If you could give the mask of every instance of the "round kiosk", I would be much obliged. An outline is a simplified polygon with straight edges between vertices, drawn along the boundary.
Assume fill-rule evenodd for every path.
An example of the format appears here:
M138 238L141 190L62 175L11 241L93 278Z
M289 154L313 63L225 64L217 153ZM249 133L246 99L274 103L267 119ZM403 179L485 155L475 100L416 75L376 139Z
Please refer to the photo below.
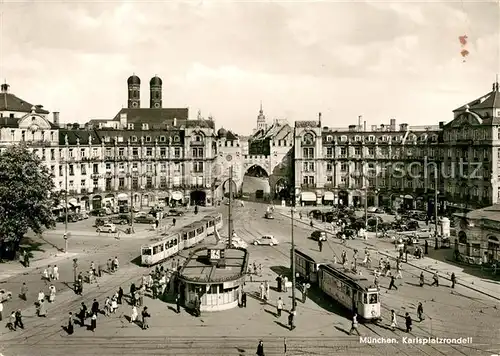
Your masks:
M200 302L200 311L218 311L230 309L238 306L238 296L244 285L248 262L248 253L245 249L237 248L227 248L224 246L215 246L213 247L202 247L197 249L192 252L179 271L180 291L181 299L186 308L194 308L197 300Z

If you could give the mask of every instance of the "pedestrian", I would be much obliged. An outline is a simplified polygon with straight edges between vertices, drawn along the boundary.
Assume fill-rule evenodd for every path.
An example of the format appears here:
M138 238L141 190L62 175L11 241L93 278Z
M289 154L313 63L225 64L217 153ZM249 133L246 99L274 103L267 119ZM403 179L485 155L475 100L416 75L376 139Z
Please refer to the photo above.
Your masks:
M109 315L111 311L111 300L109 296L107 297L106 298L104 304L104 310L105 316L109 316Z
M419 319L420 323L423 319L424 321L423 310L423 306L421 302L420 301L417 307L417 315Z
M70 335L72 335L74 331L73 319L73 315L72 312L69 312L69 315L67 329L67 333Z
M27 301L27 298L28 288L25 282L24 281L22 287L21 285L20 295L19 295L22 300Z
M438 274L436 271L433 276L433 284L432 282L431 286L435 286L434 285L438 287L439 287L439 283Z
M111 313L115 313L118 307L117 299L117 295L114 295L111 300L111 304L110 311Z
M94 314L96 314L100 312L99 308L99 304L97 300L95 299L94 298L91 308L91 312Z
M428 253L428 246L429 248L428 243L428 242L429 241L425 240L424 247L424 252L426 256Z
M0 321L4 320L3 319L3 303L1 299L0 301Z
M293 309L292 309L289 314L288 319L289 329L292 330L295 328L295 317L296 311Z
M452 272L451 277L451 281L452 283L451 288L454 289L456 282L456 277L454 272Z
M118 291L118 295L117 300L118 304L122 304L122 300L124 293L124 292L121 286L120 286Z
M42 275L42 279L47 281L51 280L49 278L49 272L47 268L43 270Z
M95 331L97 324L97 314L95 313L93 313L91 317L91 324L90 329L92 332L96 332Z
M115 257L112 264L112 269L113 271L117 271L119 267L119 262L117 256L115 256Z
M283 290L286 294L288 291L288 280L287 276L284 276L283 279Z
M259 356L265 356L263 342L264 341L260 340L257 348L256 355Z
M112 263L111 259L108 259L107 264L107 273L111 273L112 271Z
M54 265L53 270L53 276L54 280L58 281L59 279L59 271L58 271L59 269L57 265Z
M87 308L84 302L82 302L80 307L80 311L79 312L78 317L80 320L80 325L82 328L85 324L85 322L87 315Z
M142 329L145 330L149 328L148 322L150 315L148 312L148 308L146 306L143 308L142 315Z
M278 318L282 316L281 315L284 305L283 301L280 296L277 301L277 316Z
M49 302L52 303L55 301L56 291L56 289L54 285L51 285L49 288Z
M303 283L302 286L302 303L305 303L307 299L307 296L308 288L306 283Z
M398 325L397 320L397 316L394 310L391 310L391 327L394 332L395 329Z
M12 331L16 331L16 314L13 310L11 314L10 313L9 321L7 325L10 330Z
M242 294L242 305L245 309L247 306L247 295L245 291L243 291Z
M176 310L178 314L179 314L181 310L180 311L181 305L181 298L179 293L177 293L176 298Z
M26 268L30 267L30 263L29 252L25 251L24 256L24 265Z
M396 267L397 275L396 273L396 278L402 279L402 268L401 263L402 262L398 261Z
M270 285L268 281L265 281L264 285L265 287L265 299L267 302L270 298Z
M323 244L322 240L321 239L321 235L318 240L318 244L319 252L322 252Z
M425 283L425 280L423 272L421 272L419 279L419 283L420 287L423 287Z
M50 281L54 279L53 269L51 265L49 265L48 268L48 272L49 278L48 280Z
M262 281L259 287L260 295L260 299L263 300L264 300L265 296L265 287L263 282Z
M135 323L138 317L138 313L137 308L135 305L132 305L132 309L130 317L130 323Z
M176 225L176 218L173 218L172 221L173 226L175 227Z
M388 290L391 290L393 286L396 290L398 289L396 285L395 284L395 277L393 276L389 277L391 278Z
M97 273L98 277L102 277L103 267L102 263L99 263L97 269Z
M412 331L412 321L411 317L407 311L405 315L406 332L408 333Z
M39 317L46 317L47 313L47 309L46 302L47 301L43 300L38 303L37 313Z
M38 294L38 302L43 302L41 301L45 300L45 293L44 295L43 291L40 291Z
M282 293L282 276L280 275L278 275L276 279L277 284L277 288L278 292Z
M355 312L352 319L352 324L351 328L349 332L349 336L350 335L355 331L360 337L360 334L358 328L357 314Z
M22 314L21 313L21 309L17 309L15 316L16 320L14 326L18 326L22 329L24 329L23 318Z

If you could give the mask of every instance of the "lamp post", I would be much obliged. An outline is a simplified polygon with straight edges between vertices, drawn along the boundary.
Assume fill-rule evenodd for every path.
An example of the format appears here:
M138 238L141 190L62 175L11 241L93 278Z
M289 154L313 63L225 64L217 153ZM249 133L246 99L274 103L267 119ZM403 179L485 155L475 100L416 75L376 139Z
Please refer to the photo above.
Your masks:
M292 311L293 313L296 309L295 288L296 283L295 266L294 251L295 247L294 242L294 220L295 204L293 199L292 203L291 212L291 249L290 253L291 257L291 261L292 283Z
M79 259L75 258L73 260L73 265L74 279L75 283L77 280L77 272L78 264L78 260Z
M228 239L229 247L233 246L232 245L233 228L232 223L232 194L233 174L233 166L231 165L229 169L230 176L229 181L229 196L228 217Z
M439 236L438 235L438 193L439 195L438 186L438 180L437 167L434 172L435 177L434 178L434 189L435 193L434 198L434 206L435 224L435 237Z
M377 214L376 218L375 233L375 238L379 237L378 236L378 220L379 222L378 218L379 218ZM379 190L377 189L376 188L374 192L376 197L378 196Z
M65 247L64 252L67 253L68 251L68 163L68 145L66 142L66 148L65 157L66 155L65 164L65 230L63 238L64 238L65 242Z
M364 186L365 194L364 210L365 218L365 230L369 229L368 228L368 199L367 201L368 195L367 196L368 190L368 185L366 181L365 183L365 188Z

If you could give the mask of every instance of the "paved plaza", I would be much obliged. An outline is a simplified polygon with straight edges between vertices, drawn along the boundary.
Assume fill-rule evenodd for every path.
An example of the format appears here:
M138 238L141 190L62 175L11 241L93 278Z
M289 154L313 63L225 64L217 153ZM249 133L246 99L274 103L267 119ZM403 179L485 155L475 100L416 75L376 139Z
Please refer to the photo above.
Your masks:
M130 355L134 354L157 355L254 355L259 338L264 340L266 355L285 355L285 343L287 355L377 355L381 354L402 355L492 355L500 350L500 313L497 300L467 286L473 282L476 289L486 288L497 295L500 287L493 281L484 281L479 278L457 275L463 283L452 290L443 278L440 287L418 287L418 276L422 268L427 269L430 265L443 270L443 276L453 267L441 262L437 264L428 258L403 265L403 280L397 280L398 290L387 290L389 279L381 276L381 298L383 309L383 321L377 325L371 324L361 325L359 329L363 337L394 338L399 344L363 344L358 336L349 336L350 315L329 298L313 288L305 303L298 302L297 328L290 332L287 327L287 312L278 319L275 315L277 298L281 296L288 311L291 304L290 293L278 293L275 287L277 273L289 273L291 223L286 210L277 213L274 220L263 219L265 206L248 202L245 207L236 207L233 215L236 234L249 243L261 234L273 234L281 243L276 247L249 245L250 263L262 264L262 274L247 279L246 290L249 295L247 308L237 308L223 312L203 313L199 319L182 310L180 314L175 313L173 303L146 298L144 303L151 312L150 327L147 331L127 321L132 309L125 301L115 314L108 317L99 316L95 333L77 325L73 335L68 335L63 329L70 311L76 313L82 300L89 307L94 297L101 303L121 286L127 295L131 283L137 283L148 270L133 263L139 254L139 246L154 237L155 232L143 232L117 240L113 236L75 235L69 251L79 257L79 266L89 266L90 262L103 263L117 255L122 267L113 275L104 274L96 284L85 285L83 296L77 296L67 287L73 277L72 258L53 260L62 254L32 263L38 265L30 269L20 269L16 266L1 265L5 277L0 286L17 294L23 281L27 282L29 288L28 303L15 298L4 304L4 322L11 310L19 308L23 310L25 330L9 331L3 327L0 332L0 353L6 356L21 355ZM33 303L39 290L48 288L41 279L41 268L57 262L61 273L61 281L55 283L58 293L54 305L49 306L47 318L36 318ZM373 239L348 241L344 246L335 239L330 239L321 252L326 257L340 256L344 248L351 259L353 248L363 251L367 246L378 263L378 256L394 253L390 244ZM449 338L472 337L472 343L464 345L403 345L404 336ZM294 229L295 244L299 247L318 251L317 243L307 238L312 230L305 220L296 222ZM408 312L414 317L414 327L410 336L402 330L391 331L389 327L390 309L397 311L400 327L404 326L403 313ZM272 287L269 303L264 303L256 297L261 281L270 281ZM178 221L180 225L196 220L213 210L206 208L196 216L189 214ZM421 322L415 321L417 302L423 302L426 318ZM46 240L56 245L58 237L47 234ZM361 270L369 279L373 278L369 270ZM220 234L227 235L227 223ZM211 236L206 242L214 242Z

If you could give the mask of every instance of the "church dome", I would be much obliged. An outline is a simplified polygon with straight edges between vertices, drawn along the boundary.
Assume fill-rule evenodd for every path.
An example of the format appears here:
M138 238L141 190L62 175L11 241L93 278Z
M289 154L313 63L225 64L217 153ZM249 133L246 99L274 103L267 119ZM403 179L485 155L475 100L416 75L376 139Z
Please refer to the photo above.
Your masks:
M141 81L139 77L134 74L133 75L129 77L127 81L128 85L140 85L141 83Z
M152 86L161 86L162 84L162 79L155 75L152 79L151 77L150 84Z
M218 136L221 137L225 137L227 133L227 132L228 131L223 128L222 128L218 130Z

